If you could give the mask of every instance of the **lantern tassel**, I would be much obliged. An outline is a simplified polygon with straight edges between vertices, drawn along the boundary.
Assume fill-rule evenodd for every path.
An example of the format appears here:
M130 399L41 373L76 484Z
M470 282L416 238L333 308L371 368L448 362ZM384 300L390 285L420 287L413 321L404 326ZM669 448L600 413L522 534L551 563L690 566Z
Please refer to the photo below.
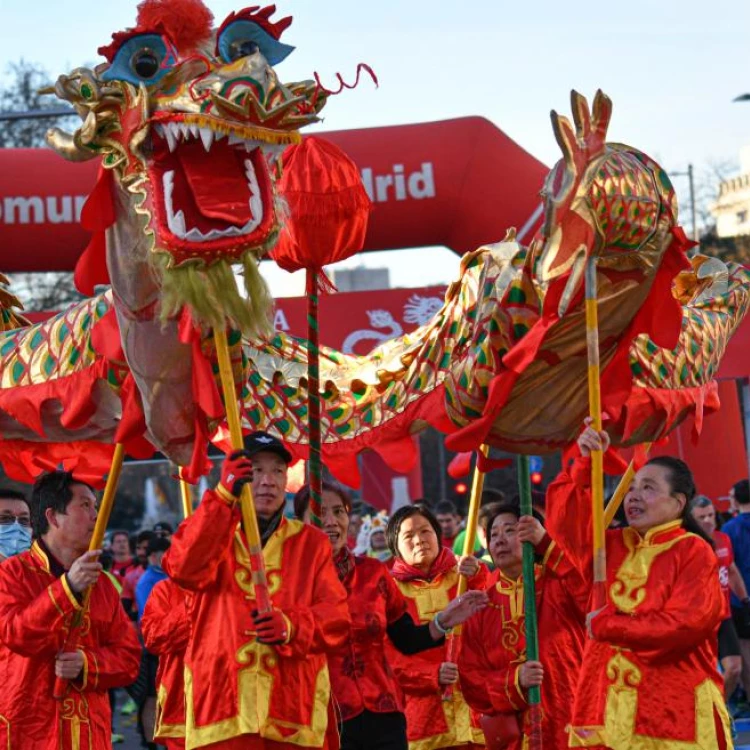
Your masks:
M332 294L339 291L328 275L321 269L312 269L307 272L306 287L306 295L310 295L316 291L323 294Z

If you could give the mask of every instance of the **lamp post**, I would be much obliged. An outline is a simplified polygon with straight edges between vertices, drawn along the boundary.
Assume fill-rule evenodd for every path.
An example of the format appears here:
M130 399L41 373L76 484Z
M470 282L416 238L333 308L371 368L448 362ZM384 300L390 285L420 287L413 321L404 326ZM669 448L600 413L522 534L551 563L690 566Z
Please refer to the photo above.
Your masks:
M698 244L700 240L697 226L696 211L695 193L694 184L694 173L693 166L690 162L687 167L687 171L683 172L674 171L670 173L673 176L688 176L689 188L692 235L693 240Z

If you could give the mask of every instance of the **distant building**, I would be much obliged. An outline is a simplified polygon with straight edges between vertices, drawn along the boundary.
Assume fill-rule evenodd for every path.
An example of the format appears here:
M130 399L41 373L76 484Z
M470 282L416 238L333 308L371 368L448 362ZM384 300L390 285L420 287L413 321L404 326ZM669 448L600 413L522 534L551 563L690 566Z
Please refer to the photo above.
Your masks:
M740 174L732 178L724 180L720 183L719 196L716 202L711 208L711 212L716 220L716 234L719 238L732 237L750 234L750 145L741 148L740 161L741 165Z
M334 283L340 292L369 291L375 291L390 288L389 268L367 268L363 266L359 266L351 269L337 270L333 272Z

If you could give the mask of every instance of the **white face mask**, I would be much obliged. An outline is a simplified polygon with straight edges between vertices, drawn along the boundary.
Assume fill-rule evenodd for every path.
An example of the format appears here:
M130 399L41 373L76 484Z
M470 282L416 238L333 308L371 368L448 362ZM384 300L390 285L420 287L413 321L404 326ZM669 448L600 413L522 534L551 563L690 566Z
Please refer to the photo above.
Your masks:
M0 525L0 555L7 558L29 549L31 545L31 528L23 526L17 521L11 524L4 524Z

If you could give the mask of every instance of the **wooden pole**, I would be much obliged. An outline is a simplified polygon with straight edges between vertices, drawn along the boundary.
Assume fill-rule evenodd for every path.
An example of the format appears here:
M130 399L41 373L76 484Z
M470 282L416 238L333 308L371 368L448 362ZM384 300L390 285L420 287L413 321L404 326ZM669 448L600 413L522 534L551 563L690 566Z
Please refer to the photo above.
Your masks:
M240 506L244 531L247 538L257 608L259 612L270 611L271 605L262 551L261 538L250 483L243 485L240 501ZM241 429L240 416L226 333L223 328L214 328L214 336L228 426L233 450L243 450L243 438Z
M110 468L101 502L98 511L94 529L89 545L89 551L101 549L105 533L111 514L124 459L124 445L117 442L113 455ZM61 651L65 653L78 638L78 631L83 621L90 602L92 587L88 587L83 594L82 608L75 613L71 626ZM53 695L57 699L63 699L70 687L71 680L56 678Z
M190 485L182 476L182 469L180 469L180 491L183 513L183 517L187 518L191 516L193 512L193 499Z
M588 372L589 411L592 422L592 426L597 433L602 430L598 325L596 259L592 257L587 260L585 270L585 301ZM606 605L606 560L603 485L603 454L601 450L591 451L592 478L591 483L592 520L593 524L593 605L594 611Z
M470 499L464 539L463 552L464 557L473 554L476 537L478 516L481 505L481 500L484 484L485 473L480 470L477 462L474 469ZM454 662L457 643L461 633L461 626L458 626L448 637L446 657L446 661ZM468 580L464 575L460 575L455 597L460 597L468 589ZM453 692L453 685L447 685L443 694L443 700L450 700ZM485 457L488 455L489 447L484 444L479 449Z
M535 549L531 542L524 542L522 564L526 645L526 656L528 661L539 661L539 649L534 565ZM541 712L541 691L539 686L533 686L528 689L529 720L528 746L529 750L542 750ZM528 455L517 455L517 466L521 517L533 514Z

